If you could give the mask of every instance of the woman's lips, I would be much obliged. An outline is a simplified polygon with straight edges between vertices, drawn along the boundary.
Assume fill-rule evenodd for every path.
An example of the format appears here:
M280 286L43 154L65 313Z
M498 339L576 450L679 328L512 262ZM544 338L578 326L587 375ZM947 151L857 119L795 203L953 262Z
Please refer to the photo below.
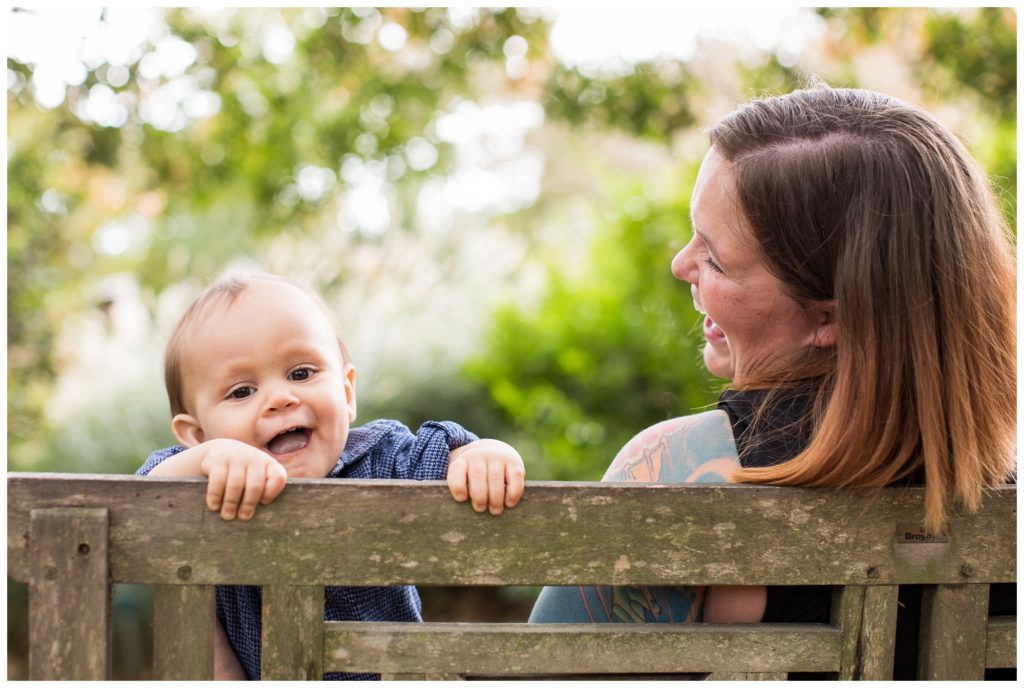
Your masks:
M706 339L710 343L718 343L727 341L726 335L710 317L705 316L705 319L703 325L703 333Z
M725 334L711 318L707 314L699 298L695 287L691 285L691 293L694 303L694 308L701 314L705 316L703 327L703 333L706 339L711 343L717 343L724 342L728 339Z

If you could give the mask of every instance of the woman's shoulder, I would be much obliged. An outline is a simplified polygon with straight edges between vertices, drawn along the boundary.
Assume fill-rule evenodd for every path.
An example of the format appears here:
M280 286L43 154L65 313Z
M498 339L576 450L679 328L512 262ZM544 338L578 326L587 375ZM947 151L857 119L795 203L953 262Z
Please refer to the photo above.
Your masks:
M739 464L729 416L719 409L701 413L669 419L658 423L639 432L620 450L606 472L603 481L624 481L674 483L695 482L727 482L728 473Z

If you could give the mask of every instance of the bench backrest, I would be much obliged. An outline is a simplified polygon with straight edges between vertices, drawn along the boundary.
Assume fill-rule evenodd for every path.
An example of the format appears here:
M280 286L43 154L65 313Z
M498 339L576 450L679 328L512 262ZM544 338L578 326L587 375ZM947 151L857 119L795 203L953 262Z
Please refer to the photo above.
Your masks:
M155 670L161 678L200 679L211 677L214 584L263 585L263 678L318 678L326 671L364 671L394 675L502 675L714 672L722 677L781 677L787 672L834 671L842 678L886 679L892 676L897 584L925 583L919 675L924 678L979 679L987 667L1016 666L1015 617L987 617L989 583L1016 581L1016 487L992 489L976 515L953 514L944 540L922 537L923 489L837 490L731 485L679 485L529 482L522 504L494 519L453 501L442 482L322 480L296 480L249 523L225 522L204 507L204 479L168 479L70 474L8 474L8 573L30 587L30 677L107 679L110 669L110 587L113 582L155 584ZM742 584L837 585L831 624L741 625L628 624L578 625L323 622L323 585L683 585Z

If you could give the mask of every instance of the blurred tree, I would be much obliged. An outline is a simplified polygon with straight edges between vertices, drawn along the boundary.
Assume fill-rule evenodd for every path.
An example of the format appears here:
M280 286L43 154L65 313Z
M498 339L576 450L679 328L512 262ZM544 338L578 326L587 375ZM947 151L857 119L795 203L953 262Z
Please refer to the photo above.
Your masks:
M688 288L669 273L671 258L689 238L689 190L696 175L696 164L674 174L673 193L662 199L648 188L619 192L616 216L597 221L593 242L578 270L567 270L562 257L551 257L546 292L535 310L512 303L497 311L484 352L467 363L466 374L486 385L493 405L507 418L504 438L514 442L528 463L528 474L535 478L568 480L598 479L618 448L640 429L667 418L683 415L713 402L712 383L701 363L698 322Z
M400 386L404 410L368 405L363 410L389 412L412 424L437 413L468 419L489 434L523 433L559 457L558 476L595 475L623 436L647 423L706 404L710 384L696 371L699 333L687 330L689 299L666 271L672 244L686 240L687 166L701 154L694 125L708 123L711 105L794 88L808 68L834 83L873 87L876 74L857 60L872 47L885 46L895 74L907 68L919 87L905 97L958 109L973 128L968 144L996 179L1008 218L1016 217L1016 14L1010 9L833 8L818 10L827 28L819 46L800 59L780 49L753 53L723 46L713 61L652 60L608 77L558 63L548 45L550 25L545 13L526 9L288 8L235 11L161 10L158 23L125 65L90 60L81 83L68 85L63 102L40 107L33 87L37 65L8 58L8 423L11 466L94 469L137 462L140 447L167 440L160 408L121 385L89 390L123 410L108 419L133 427L96 447L94 459L77 466L67 460L78 445L73 434L55 439L48 415L56 383L80 352L58 336L87 313L101 314L109 340L117 337L113 302L101 279L122 272L136 276L154 324L161 299L176 286L207 282L240 256L257 263L281 248L305 255L327 295L351 288L360 246L383 246L388 232L424 235L417 207L420 189L444 179L457 167L459 148L439 132L441 118L464 105L503 98L542 104L548 121L540 135L548 165L543 191L524 207L487 214L489 227L526 238L524 268L555 243L545 237L577 233L591 242L587 262L576 274L552 255L541 296L501 310L484 353L462 379L443 384L427 369ZM338 206L353 186L345 170L373 164L383 169L396 211L383 233L353 227ZM568 139L636 147L638 166L617 168L601 185L594 182L591 162L558 145ZM674 196L622 191L647 175L648 150L682 159ZM460 270L455 233L434 239L439 248L424 258L454 278ZM634 197L648 213L600 219L606 198ZM590 206L578 233L561 208ZM159 337L137 343L155 361ZM163 54L183 55L176 69L160 65ZM331 233L346 236L343 247L322 245ZM570 452L607 443L577 462ZM81 423L97 434L102 416ZM102 102L120 118L97 115ZM655 271L638 276L629 261ZM618 395L619 417L607 404Z
M981 96L1000 119L1012 117L1016 112L1016 67L1017 59L1016 13L1012 8L986 7L969 16L954 14L930 14L925 26L926 42L923 59L948 72L958 85Z
M850 57L868 46L886 45L899 51L924 89L929 106L956 101L958 107L971 113L975 131L968 144L974 154L989 172L1009 225L1016 231L1016 170L1017 50L1016 11L1008 7L986 7L973 9L908 10L904 8L825 8L817 10L827 20L838 40L830 47L841 58L838 63L847 63Z
M655 63L642 63L625 76L610 78L591 77L583 73L577 68L556 67L547 84L545 108L549 116L579 124L584 122L596 128L618 128L635 136L668 143L677 132L694 125L695 118L690 100L697 86L696 79L685 64L674 61L662 61Z
M8 429L15 465L33 466L54 453L45 409L63 365L55 349L55 334L76 314L104 306L106 296L91 288L100 276L128 270L138 276L150 307L163 289L187 278L210 281L236 256L256 253L281 234L309 235L333 209L345 185L335 172L346 158L386 162L392 179L414 189L402 195L409 216L415 203L415 187L451 167L451 147L434 132L436 117L462 98L475 98L506 87L503 45L510 36L520 36L539 65L547 59L545 22L527 10L473 11L456 22L446 9L322 8L210 13L172 9L161 14L167 28L151 36L122 76L107 63L89 64L82 84L69 84L62 104L52 109L37 108L31 84L34 66L8 58L9 177L8 212ZM180 74L158 70L154 57L168 46L193 57ZM105 98L128 111L120 121L98 121L89 115L92 98ZM411 163L410 143L436 151L436 164ZM268 48L272 38L293 42L293 51L281 57ZM103 242L112 238L132 245L112 249ZM391 42L378 40L386 26ZM352 241L374 241L357 233Z
M974 151L992 176L1010 226L1016 231L1017 148L1016 143L1017 93L1017 48L1016 11L1011 8L986 7L969 16L953 14L930 15L926 25L927 42L924 52L926 65L933 67L938 76L946 73L962 90L976 94L981 101L981 111L995 122L985 129L985 135L973 145Z

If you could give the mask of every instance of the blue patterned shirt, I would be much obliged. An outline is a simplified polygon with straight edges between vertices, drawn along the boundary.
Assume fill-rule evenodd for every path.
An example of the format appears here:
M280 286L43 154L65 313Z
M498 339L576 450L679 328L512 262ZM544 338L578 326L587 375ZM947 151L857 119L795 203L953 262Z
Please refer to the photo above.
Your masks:
M391 420L378 420L350 430L344 452L326 478L444 480L447 474L449 452L478 439L474 434L450 421L424 423L415 435L402 423ZM422 604L414 586L368 587L326 586L324 620L341 621L422 621ZM260 680L262 596L259 586L216 586L217 615L249 680ZM184 450L183 446L178 445L153 452L135 474L146 475L164 460ZM325 680L376 679L376 674L325 673Z

